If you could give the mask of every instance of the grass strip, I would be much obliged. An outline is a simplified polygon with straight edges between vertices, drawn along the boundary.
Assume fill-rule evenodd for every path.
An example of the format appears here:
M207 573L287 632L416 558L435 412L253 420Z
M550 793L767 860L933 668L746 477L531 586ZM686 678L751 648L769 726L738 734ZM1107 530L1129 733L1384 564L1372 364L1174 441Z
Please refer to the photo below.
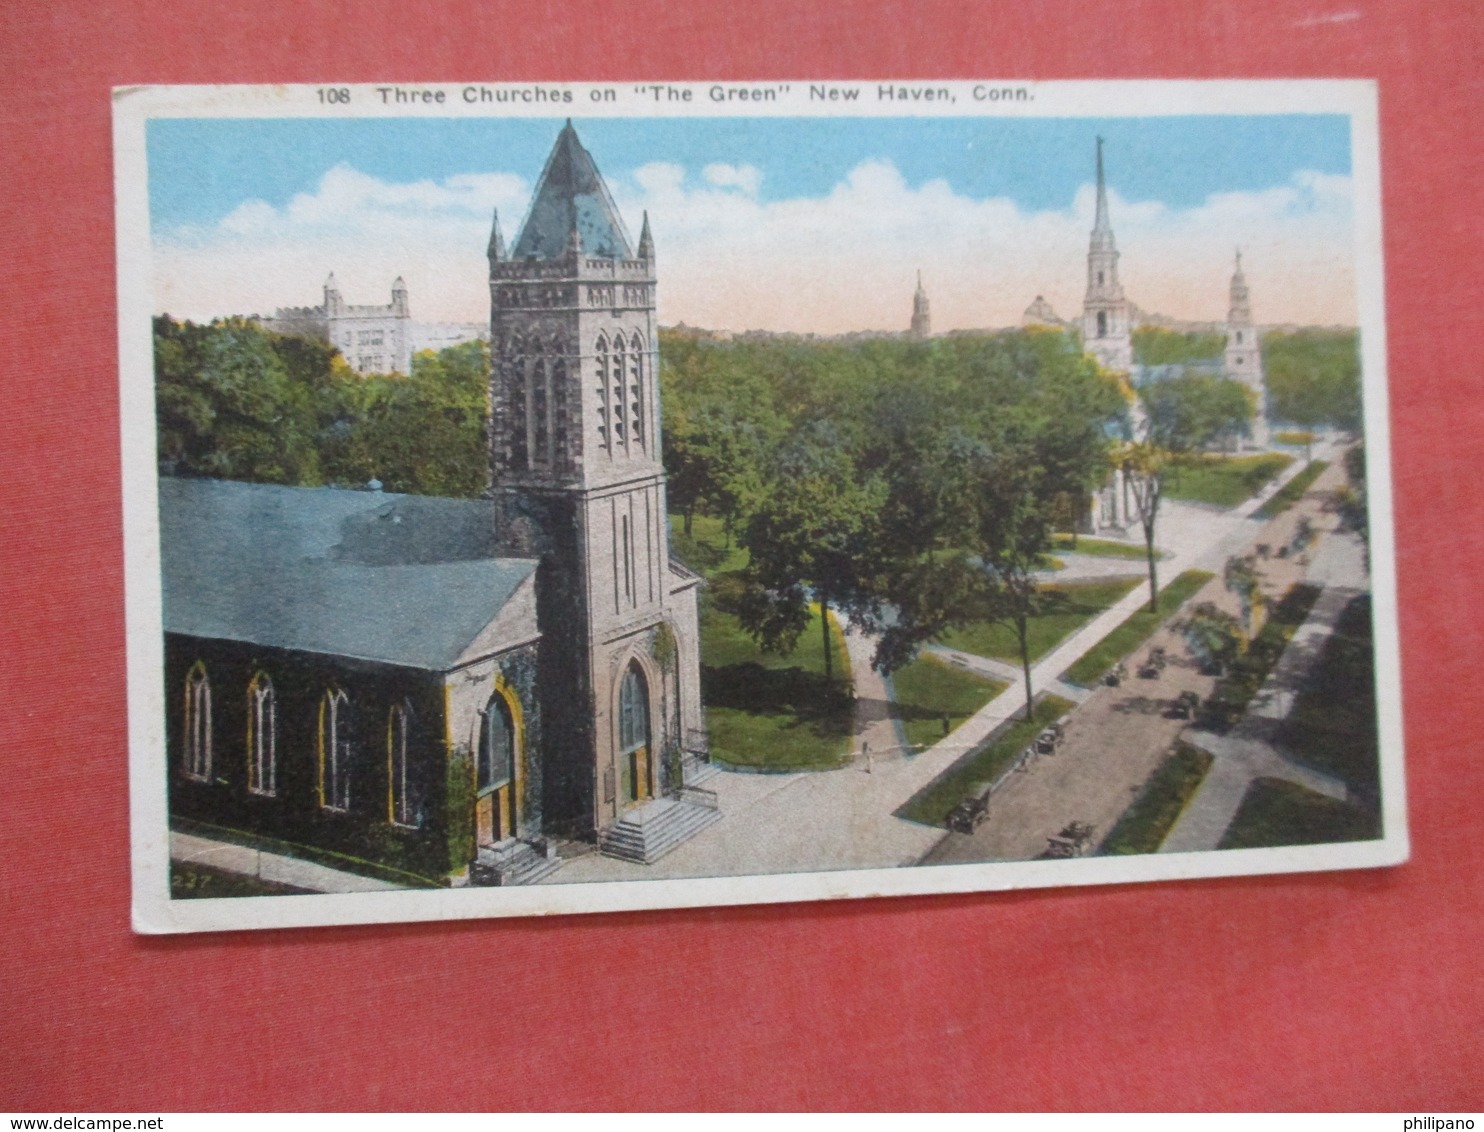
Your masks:
M1033 664L1065 639L1140 584L1140 578L1121 578L1102 581L1044 585L1041 591L1042 611L1028 620L1028 637L1030 659ZM1021 659L1014 629L1001 622L977 622L948 632L939 639L943 645L974 655L1001 660L1018 665Z
M1208 752L1184 743L1178 743L1174 751L1150 776L1137 799L1124 813L1098 851L1105 855L1129 855L1153 853L1157 851L1207 774L1214 759Z
M1246 500L1294 461L1292 456L1279 453L1264 453L1243 457L1208 456L1191 465L1174 468L1166 480L1163 494L1168 498L1231 507Z
M923 655L892 674L891 680L895 695L891 708L893 717L900 721L909 744L916 748L929 746L939 741L1006 687L1005 683L964 670L930 655Z
M1292 586L1277 605L1257 636L1217 684L1211 695L1198 710L1197 725L1220 734L1226 734L1244 714L1249 704L1279 660L1298 628L1306 619L1321 591L1320 587L1302 583Z
M733 615L706 603L702 613L702 687L712 758L725 765L763 771L825 770L841 766L848 759L853 737L854 707L849 694L850 664L838 622L831 614L830 631L833 680L825 680L817 604L810 606L809 621L794 651L786 655L764 652Z
M1139 648L1165 620L1171 616L1213 577L1212 573L1200 570L1187 570L1162 588L1157 600L1157 612L1151 612L1146 606L1135 612L1069 667L1062 675L1063 680L1091 688L1118 662Z
M950 810L968 795L975 794L994 781L1043 728L1058 719L1074 706L1070 702L1052 695L1045 695L1035 703L1031 722L1019 717L988 743L966 754L914 795L895 812L895 816L925 825L943 827Z
M1058 533L1054 536L1054 550L1066 553L1073 553L1091 556L1142 561L1146 561L1146 550L1142 544L1138 544L1065 533Z
M1271 519L1281 514L1295 504L1308 490L1319 476L1327 469L1328 465L1326 461L1312 461L1279 490L1255 512L1255 517L1262 519Z
M1249 787L1232 822L1218 845L1219 849L1251 848L1371 840L1380 837L1380 823L1376 814L1353 804L1335 799L1282 779L1257 778Z

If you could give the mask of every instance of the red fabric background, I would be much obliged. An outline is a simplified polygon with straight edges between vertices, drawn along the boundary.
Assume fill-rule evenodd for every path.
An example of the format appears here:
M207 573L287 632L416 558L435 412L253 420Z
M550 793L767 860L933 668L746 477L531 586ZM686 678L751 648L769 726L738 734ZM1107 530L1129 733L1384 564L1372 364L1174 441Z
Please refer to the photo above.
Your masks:
M1483 17L1476 5L1399 0L1058 2L700 3L460 3L269 0L238 6L179 0L10 0L0 8L3 343L0 713L0 1107L26 1110L650 1107L1331 1108L1444 1110L1484 1104L1479 965L1484 876L1477 666L1484 477L1477 475L1484 421L1481 351ZM130 935L109 87L118 83L796 78L1055 78L1359 76L1380 79L1392 395L1413 862L1389 871L748 909L150 939Z

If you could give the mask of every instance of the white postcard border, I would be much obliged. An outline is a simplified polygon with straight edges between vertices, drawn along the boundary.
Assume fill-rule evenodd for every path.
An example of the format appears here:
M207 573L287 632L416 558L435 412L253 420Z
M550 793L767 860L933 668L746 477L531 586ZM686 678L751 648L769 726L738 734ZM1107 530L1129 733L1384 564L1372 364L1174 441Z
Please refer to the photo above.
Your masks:
M1408 857L1387 394L1377 93L1375 82L1354 80L1076 81L916 80L727 83L473 83L129 87L113 92L119 309L120 389L134 931L161 933L624 911L1019 889L1377 867L1402 863ZM770 874L751 876L345 894L173 900L170 895L164 728L163 649L151 324L153 283L145 135L149 118L428 117L550 118L575 117L1145 117L1332 113L1350 116L1357 304L1361 338L1379 739L1382 756L1382 839L1364 842L1196 853ZM569 92L572 100L467 102L468 90ZM879 89L949 90L952 99L881 102ZM775 99L712 101L712 88L752 91L779 88ZM382 89L443 92L442 101L386 102ZM817 99L809 88L859 88L859 101ZM1030 97L978 98L978 90L1030 91ZM349 104L320 102L330 89L354 92ZM628 92L612 101L594 95L604 90ZM688 99L643 91L691 91Z

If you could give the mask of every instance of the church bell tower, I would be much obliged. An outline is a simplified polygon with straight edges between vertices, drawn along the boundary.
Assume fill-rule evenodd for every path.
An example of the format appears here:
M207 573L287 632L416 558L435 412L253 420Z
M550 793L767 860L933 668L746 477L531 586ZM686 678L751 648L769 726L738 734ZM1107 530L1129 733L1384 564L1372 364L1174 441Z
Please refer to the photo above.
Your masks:
M671 569L660 429L654 247L646 214L637 246L631 242L600 174L569 120L555 141L519 236L507 251L496 215L488 248L491 302L490 483L502 553L540 558L537 592L544 731L545 819L584 835L599 834L643 802L677 790L674 756L702 731L694 579Z

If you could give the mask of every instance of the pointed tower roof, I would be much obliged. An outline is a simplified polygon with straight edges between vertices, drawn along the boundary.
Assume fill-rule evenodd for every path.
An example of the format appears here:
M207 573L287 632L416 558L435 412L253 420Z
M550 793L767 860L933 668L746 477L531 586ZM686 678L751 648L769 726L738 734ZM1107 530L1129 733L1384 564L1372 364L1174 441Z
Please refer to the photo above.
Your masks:
M334 291L338 290L338 285L333 270L327 278L324 285L324 288L329 291Z
M491 233L487 250L488 258L493 262L504 260L507 256L499 221L498 211L496 207L493 211Z
M925 292L922 281L921 271L917 270L917 282L916 295L920 296L924 296Z
M632 258L633 254L617 210L590 154L583 147L569 118L558 137L539 180L531 207L511 255L517 260L532 256L544 259L561 258L567 251L575 232L586 255Z
M402 290L406 290L406 285L404 279L399 275L394 280L392 287L392 291Z

